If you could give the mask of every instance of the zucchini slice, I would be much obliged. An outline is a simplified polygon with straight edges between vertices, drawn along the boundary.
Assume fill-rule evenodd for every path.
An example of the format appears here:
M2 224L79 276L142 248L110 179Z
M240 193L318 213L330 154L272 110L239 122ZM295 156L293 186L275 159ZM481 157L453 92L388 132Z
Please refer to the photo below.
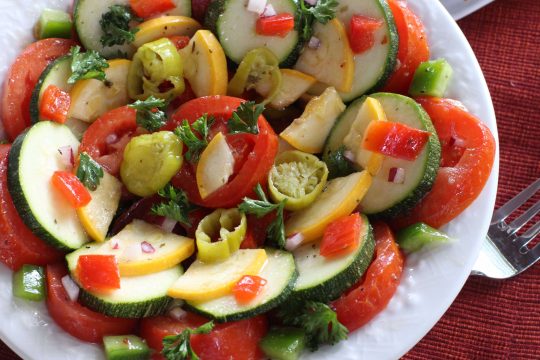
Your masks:
M154 316L164 313L173 299L167 296L167 290L183 273L182 266L176 266L162 271L140 276L121 276L120 281L120 288L107 293L99 293L91 292L81 288L79 298L81 303L93 310L113 317L136 318ZM73 254L68 254L66 258L72 278L77 282L76 276L74 276L77 265L78 256L70 256Z
M43 121L34 125L17 137L13 144L9 155L8 174L8 182L9 190L16 208L24 223L31 229L34 234L59 249L64 250L76 250L89 240L87 235L77 216L76 211L51 184L51 177L55 171L67 171L67 167L61 160L58 149L64 146L69 146L76 152L80 143L67 126L48 121Z
M238 304L233 295L226 295L219 298L204 302L187 302L187 308L204 316L215 320L221 322L235 321L255 316L265 312L277 306L287 299L291 293L298 274L296 270L295 262L293 256L289 252L272 249L266 249L267 255L267 263L258 275L267 280L267 283L260 294L250 303L246 305Z
M246 54L251 50L262 47L266 47L273 52L278 59L282 66L286 67L294 64L301 48L300 41L300 37L297 30L293 30L284 37L274 36L263 36L256 33L256 23L259 15L253 12L247 11L247 1L241 0L216 0L211 3L207 11L205 22L206 27L210 29L218 38L228 58L238 65ZM270 0L266 3L273 6L277 14L282 13L296 14L297 6L293 0Z
M375 245L372 229L366 216L362 214L363 222L363 227L360 233L360 239L358 248L354 252L335 258L326 258L320 255L320 243L307 244L300 247L293 252L294 257L298 268L299 275L294 288L293 297L305 300L312 300L326 302L335 299L359 280L371 262L373 256Z

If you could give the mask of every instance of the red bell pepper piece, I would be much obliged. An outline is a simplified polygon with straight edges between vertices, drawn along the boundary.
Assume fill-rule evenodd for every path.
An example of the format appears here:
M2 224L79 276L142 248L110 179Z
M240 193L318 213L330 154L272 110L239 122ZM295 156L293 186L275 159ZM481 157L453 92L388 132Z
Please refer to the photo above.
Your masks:
M366 134L362 143L362 147L368 150L386 155L392 157L411 161L415 160L420 154L428 141L430 136L429 132L410 127L404 124L386 121L372 121L366 130Z
M190 40L191 39L187 36L183 35L173 35L168 37L173 43L176 46L177 50L183 49L183 48L187 46Z
M362 53L370 49L374 44L374 33L383 25L383 21L360 15L353 15L350 21L349 36L349 43L352 51L356 54Z
M63 124L67 119L67 115L70 107L71 101L70 95L66 92L54 85L49 85L45 90L42 96L39 109L40 117L44 119Z
M294 29L294 15L287 13L283 13L275 15L266 17L261 17L257 20L256 27L256 33L260 35L267 36L274 36L285 37L288 33Z
M321 243L320 254L326 258L330 258L347 254L355 250L359 245L359 238L363 223L362 218L358 213L354 213L348 216L338 219L330 223L325 229Z
M90 193L82 183L75 175L70 172L64 171L56 171L53 175L51 179L53 185L74 208L78 208L82 207L86 205L90 202L92 198Z
M114 255L81 255L78 260L76 271L76 275L83 288L90 291L105 292L120 288L120 276L118 264Z
M247 304L252 300L260 293L267 282L267 280L261 277L257 276L245 275L236 283L233 289L233 293L237 302L241 304Z
M133 11L138 17L143 18L147 18L164 12L175 8L176 6L173 0L130 0L130 5Z

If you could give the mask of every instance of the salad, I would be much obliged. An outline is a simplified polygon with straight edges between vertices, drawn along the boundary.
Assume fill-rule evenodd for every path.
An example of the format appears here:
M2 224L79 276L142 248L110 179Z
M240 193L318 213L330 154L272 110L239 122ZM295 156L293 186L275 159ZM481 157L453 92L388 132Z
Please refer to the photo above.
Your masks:
M168 358L296 358L303 350L336 343L369 321L388 304L399 283L405 254L446 237L435 229L453 219L478 196L490 173L496 145L488 129L454 101L442 98L452 70L444 59L429 60L429 50L421 22L402 1L334 1L304 2L216 1L211 3L170 1L79 1L74 3L73 16L53 9L44 11L36 28L37 41L29 45L12 65L3 93L2 120L12 144L1 145L3 243L0 260L14 271L14 295L31 300L46 299L48 311L61 328L83 341L103 342L108 357L146 358L152 352Z

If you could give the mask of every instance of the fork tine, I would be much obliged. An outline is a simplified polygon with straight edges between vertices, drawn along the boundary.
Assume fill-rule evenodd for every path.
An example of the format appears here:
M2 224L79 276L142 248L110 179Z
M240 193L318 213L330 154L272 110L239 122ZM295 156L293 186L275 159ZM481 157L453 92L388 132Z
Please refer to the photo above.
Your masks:
M511 223L509 225L507 230L509 234L512 234L518 231L524 225L530 220L536 216L540 211L540 199L539 201L517 218Z
M537 192L540 188L540 178L539 178L509 201L494 212L491 222L492 224L497 223L504 220L510 214L524 203Z
M540 234L540 221L538 221L538 222L521 235L514 240L517 245L521 247L526 245L531 241L538 235Z

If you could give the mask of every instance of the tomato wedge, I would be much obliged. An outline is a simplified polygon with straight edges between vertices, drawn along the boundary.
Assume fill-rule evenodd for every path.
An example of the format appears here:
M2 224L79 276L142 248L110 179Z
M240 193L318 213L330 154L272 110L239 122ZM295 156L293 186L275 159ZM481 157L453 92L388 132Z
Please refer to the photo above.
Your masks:
M429 60L430 52L426 34L424 27L421 21L407 6L405 1L401 0L389 0L388 3L393 14L399 37L399 41L396 68L384 88L384 91L391 92L395 92L403 94L407 94L408 90L416 69L420 63Z
M0 261L13 270L18 270L22 265L26 264L45 265L49 263L55 262L63 258L64 254L45 243L44 241L34 235L28 227L24 224L15 207L8 189L7 178L8 155L11 145L5 144L0 146L0 250Z
M185 190L191 202L202 206L214 208L236 206L244 196L253 196L253 189L257 183L264 182L277 154L278 140L276 135L264 117L260 116L258 121L259 129L259 135L247 134L228 135L226 124L232 113L245 100L238 98L223 96L210 96L195 99L184 104L174 113L171 119L164 129L173 130L185 119L192 123L198 118L205 114L213 116L215 121L211 129L211 136L219 131L225 134L228 145L232 150L235 161L234 172L231 176L229 182L202 200L195 179L195 166L185 161L180 171L171 181L174 186Z
M3 93L1 103L1 118L9 140L14 140L23 130L31 124L29 108L32 94L38 80L46 66L57 58L68 53L71 47L77 44L73 40L65 39L48 38L33 43L24 49L12 65L5 80Z
M252 318L235 322L217 324L209 334L191 335L191 343L192 347L201 360L253 360L262 359L263 355L257 344L266 333L268 328L266 317L262 316ZM187 328L196 328L209 320L189 312L185 317L180 320L175 320L169 317L161 316L143 319L140 328L140 334L147 342L150 347L157 351L162 351L162 340L164 336L178 334ZM162 359L162 356L155 356L154 359Z
M330 304L336 311L339 321L351 331L355 330L366 324L374 317L386 307L398 287L403 269L404 258L400 251L392 233L389 227L385 223L379 222L373 223L376 245L374 259L367 270L365 276L346 293Z
M397 227L404 227L417 222L424 222L433 227L437 228L447 223L457 216L471 204L480 194L490 175L494 160L496 148L495 140L489 129L474 116L465 110L462 104L451 99L430 98L426 97L416 99L424 108L430 116L441 142L442 152L442 162L432 189L418 205L412 209L409 215L401 217L392 223Z
M66 267L62 264L53 264L47 266L46 272L47 282L47 307L50 315L60 327L73 336L83 341L101 343L103 336L110 335L121 335L133 333L134 329L138 321L137 319L116 318L109 317L91 310L78 303L70 300L63 286L61 279L68 273Z
M89 156L105 168L110 174L115 175L119 174L120 165L123 158L123 151L130 139L137 134L136 111L126 106L109 111L92 123L83 136L80 147L79 152L87 152Z

